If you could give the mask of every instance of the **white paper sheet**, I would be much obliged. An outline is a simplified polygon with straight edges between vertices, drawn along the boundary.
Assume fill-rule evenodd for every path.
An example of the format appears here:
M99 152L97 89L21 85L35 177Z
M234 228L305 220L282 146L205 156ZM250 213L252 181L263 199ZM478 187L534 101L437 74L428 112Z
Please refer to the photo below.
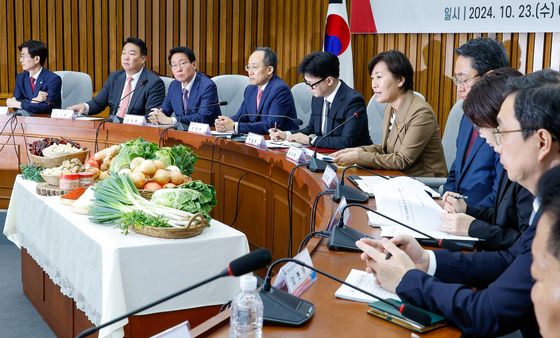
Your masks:
M390 298L401 301L397 294L390 292L378 285L374 276L362 270L352 269L345 281L350 284L354 285L379 297L385 299ZM375 301L376 299L346 285L342 285L339 289L336 290L335 295L338 298L369 303Z

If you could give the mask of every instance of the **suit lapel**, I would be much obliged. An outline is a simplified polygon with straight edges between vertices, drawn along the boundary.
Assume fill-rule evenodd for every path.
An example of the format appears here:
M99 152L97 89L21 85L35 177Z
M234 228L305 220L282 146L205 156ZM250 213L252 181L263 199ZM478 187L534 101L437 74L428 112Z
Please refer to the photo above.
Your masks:
M399 141L399 135L406 124L408 113L412 104L413 98L414 93L407 93L405 99L401 104L401 106L397 112L396 110L396 114L393 126L389 132L388 129L390 125L391 111L392 109L390 104L387 105L385 112L384 123L386 123L385 127L388 132L387 143L387 149L391 146L394 152L397 148L397 141ZM402 139L400 141L402 144Z
M481 137L477 137L477 138L472 148L464 162L464 164L461 169L461 175L462 177L464 172L465 173L473 161L478 151L483 145L486 142ZM470 138L467 143L467 147L468 147L468 143L470 143ZM472 133L472 127L471 129L471 135Z
M146 69L144 68L141 73L138 79L128 106L128 112L126 113L134 113L134 105L138 97L142 96L142 95L144 88L140 88L140 82L141 84L143 80L147 78ZM138 115L145 115L145 111L139 111L135 113Z
M463 161L468 146L469 140L470 135L472 134L473 126L466 116L464 116L461 122L460 129L461 133L458 136L458 138L467 139L467 142L461 142L460 146L457 149L456 156L456 160L459 165L457 172L458 177L457 178L457 187L462 180L464 176L465 170L466 164L467 166L467 161Z
M331 131L334 127L334 120L338 112L344 101L346 94L346 90L345 86L343 82L341 82L341 86L340 86L338 91L335 96L333 101L331 104L330 109L328 113L327 120L327 126L326 130Z
M262 110L264 106L268 96L271 90L272 90L273 82L275 79L274 75L268 83L262 95L259 106L257 110L256 114L260 115L262 114ZM258 87L255 93L255 108L256 106L256 96L258 92ZM254 118L258 118L258 115L257 117Z
M34 98L36 95L35 93L38 93L41 89L42 91L42 86L45 81L46 75L46 69L43 68L41 72L35 82L35 91L33 94Z
M200 75L196 73L193 84L189 93L188 103L188 107L195 107L196 101L198 95L200 84ZM189 111L189 113L194 113L193 111Z

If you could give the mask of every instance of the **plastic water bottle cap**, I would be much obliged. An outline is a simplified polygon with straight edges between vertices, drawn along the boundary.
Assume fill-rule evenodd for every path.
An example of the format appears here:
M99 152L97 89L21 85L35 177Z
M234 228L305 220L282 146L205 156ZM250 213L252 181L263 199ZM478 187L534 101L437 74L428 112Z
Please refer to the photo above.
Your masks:
M240 286L243 291L252 291L256 290L257 284L257 279L255 276L251 275L244 275L240 277Z

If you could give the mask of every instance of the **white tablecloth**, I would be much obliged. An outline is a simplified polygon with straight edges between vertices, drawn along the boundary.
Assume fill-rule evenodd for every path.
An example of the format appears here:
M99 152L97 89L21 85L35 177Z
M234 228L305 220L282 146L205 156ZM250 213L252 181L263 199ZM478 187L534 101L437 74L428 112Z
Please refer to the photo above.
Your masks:
M55 283L60 286L63 294L72 298L94 324L100 324L222 271L230 261L249 252L247 239L243 233L214 220L202 234L194 238L173 240L152 238L131 232L126 235L112 225L100 225L90 222L87 216L73 213L69 207L61 204L58 197L42 197L35 194L36 184L18 177L14 186L8 210L4 234L19 247L24 247ZM222 304L232 299L238 291L238 281L234 278L223 278L145 311L143 314ZM124 320L101 331L100 337L123 337L123 327L128 321Z

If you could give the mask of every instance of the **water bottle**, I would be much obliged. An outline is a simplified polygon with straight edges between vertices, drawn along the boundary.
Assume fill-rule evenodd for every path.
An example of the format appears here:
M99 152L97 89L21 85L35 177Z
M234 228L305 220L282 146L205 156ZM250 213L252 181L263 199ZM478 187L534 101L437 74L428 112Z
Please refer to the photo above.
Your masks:
M232 301L232 311L230 319L230 338L262 338L263 314L263 305L262 300L258 292L256 292L257 282L256 277L249 275L245 275L240 278L241 293Z

